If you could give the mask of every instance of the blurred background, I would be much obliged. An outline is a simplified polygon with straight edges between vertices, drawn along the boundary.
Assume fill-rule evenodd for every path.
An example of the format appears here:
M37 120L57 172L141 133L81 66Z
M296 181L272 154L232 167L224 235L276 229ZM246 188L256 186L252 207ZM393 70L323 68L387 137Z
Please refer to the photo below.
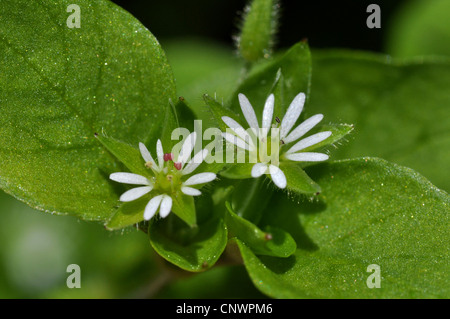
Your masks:
M73 217L55 216L36 211L0 191L0 243L0 298L126 298L163 297L174 298L261 297L251 283L243 267L220 267L196 276L184 276L177 281L167 282L167 276L161 274L161 260L155 256L145 234L134 229L129 229L123 232L108 232L99 224L80 221ZM401 58L429 55L450 55L450 0L359 0L319 1L281 1L281 18L277 41L277 48L286 48L306 37L312 49L342 48L373 51ZM240 17L246 2L241 0L214 1L208 0L187 1L183 0L152 1L134 0L115 0L117 4L126 9L138 19L159 39L167 53L177 79L179 90L188 90L189 83L205 73L238 63L234 53L232 36L237 34ZM381 7L381 29L369 29L366 25L366 7L373 2ZM68 289L66 285L67 276L66 267L70 264L78 264L81 268L81 289ZM185 62L198 59L198 50L202 51L202 70L198 70L198 64Z

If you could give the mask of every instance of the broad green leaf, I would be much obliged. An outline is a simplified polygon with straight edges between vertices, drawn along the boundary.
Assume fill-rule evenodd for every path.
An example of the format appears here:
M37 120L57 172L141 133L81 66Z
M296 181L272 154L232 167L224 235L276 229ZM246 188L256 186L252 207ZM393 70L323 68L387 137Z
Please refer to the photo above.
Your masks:
M296 249L296 244L290 234L278 228L270 226L266 226L266 231L263 231L254 224L247 220L235 214L229 202L226 202L228 213L225 218L230 237L239 239L246 243L255 254L260 255L280 257L286 258L293 254Z
M283 172L285 174L287 185L286 187L288 192L291 192L295 194L316 195L321 192L320 186L310 178L300 166L299 163L294 162L290 161L281 161L279 167Z
M240 248L245 264L256 287L269 296L281 298L448 298L450 292L448 288L448 248L449 232L448 228L449 196L413 170L375 158L362 158L327 163L310 167L308 174L322 186L322 193L319 201L298 204L279 196L272 201L273 205L266 210L262 223L282 228L292 234L299 248L295 254L286 259L255 255L250 249L241 243ZM372 272L367 272L367 267L373 264L380 265L381 288L369 289L366 283Z
M222 218L211 218L195 227L190 227L174 216L170 215L165 219L156 220L151 221L149 228L149 236L152 247L164 258L170 262L185 270L196 272L203 271L213 266L221 255L227 243L227 230Z
M446 0L428 0L426 1L416 0L405 2L399 9L396 15L393 16L388 27L387 38L387 52L393 56L401 58L428 55L450 55L450 2Z
M1 15L0 24L1 84L0 99L1 108L0 129L0 188L37 209L58 214L70 214L89 220L106 220L115 209L119 193L108 179L109 173L119 170L119 164L94 137L94 133L101 133L103 129L110 136L134 145L140 141L147 142L147 138L160 130L164 118L157 115L164 113L175 92L173 77L163 51L151 33L129 14L109 1L98 0L94 1L81 0L77 2L81 10L81 28L68 28L66 21L69 15L66 10L71 1L43 1L5 0L0 3Z
M428 59L423 61L399 62L387 58L383 56L366 53L336 52L315 52L313 62L314 75L312 79L313 87L308 113L324 113L326 121L352 123L355 127L350 142L333 153L333 159L350 158L361 156L377 156L412 168L423 174L437 186L447 190L450 189L450 180L442 172L450 161L450 136L449 132L450 122L448 111L450 104L450 92L447 87L450 82L450 62Z
M305 93L308 101L311 76L311 59L308 44L301 42L296 44L283 55L258 67L251 71L247 78L240 84L229 102L231 109L240 114L241 112L237 95L241 93L245 94L254 108L260 124L265 101L269 94L275 92L276 87L280 80L280 72L282 75L282 91L283 97L281 106L275 109L283 110L283 114L278 114L274 113L274 120L277 116L281 119L285 111L295 96L301 92ZM280 103L277 98L275 104Z
M269 58L272 50L274 40L273 38L277 28L278 20L277 22L278 9L276 0L252 0L248 7L246 9L241 28L241 33L237 40L237 45L240 55L249 62L254 62L264 58Z

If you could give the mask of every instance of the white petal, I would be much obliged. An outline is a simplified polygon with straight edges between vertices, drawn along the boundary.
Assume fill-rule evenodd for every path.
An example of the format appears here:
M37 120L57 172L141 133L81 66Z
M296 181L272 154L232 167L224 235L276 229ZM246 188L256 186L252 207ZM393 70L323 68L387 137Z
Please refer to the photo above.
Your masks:
M209 151L207 149L203 149L203 150L197 153L187 164L183 169L182 171L182 175L184 175L192 173L203 161L207 155Z
M172 199L171 197L167 195L163 195L163 196L160 207L159 215L163 218L167 217L171 210L172 206Z
M240 93L239 93L238 97L243 114L248 123L251 128L258 129L259 126L255 112L252 106L247 98L244 94Z
M201 191L197 189L191 187L187 187L185 186L181 188L181 191L185 194L191 196L197 196L201 195Z
M287 154L296 152L304 149L308 147L316 144L328 138L333 133L330 131L323 131L325 132L320 132L303 139L298 142L287 151Z
M110 179L117 182L129 184L144 185L151 185L150 181L146 178L143 176L136 174L124 172L119 172L117 173L113 173L110 175Z
M157 151L157 155L159 167L160 170L162 170L164 166L164 153L162 145L161 140L158 139L157 144L157 148L156 146Z
M139 148L142 156L146 163L150 162L151 163L153 168L156 169L157 169L156 163L155 162L147 148L143 143L139 143Z
M267 164L263 163L256 163L252 168L251 172L251 176L254 178L257 178L264 174L267 170L268 168Z
M223 115L222 119L227 126L238 136L248 144L252 146L254 146L255 145L250 135L240 124L233 119L229 117Z
M183 144L178 157L177 162L181 162L183 166L189 158L191 154L195 144L197 135L195 131L187 136Z
M275 184L277 186L282 189L286 187L287 183L285 175L279 167L273 165L269 165L269 171L271 175L272 180Z
M163 195L159 195L154 197L153 197L146 206L145 208L144 215L144 219L146 220L150 220L155 214L163 198Z
M305 94L303 93L299 93L293 100L288 108L288 109L281 122L280 129L280 139L284 139L289 132L292 128L300 115L302 111L305 100Z
M274 108L274 95L272 94L270 94L265 103L265 105L263 111L262 124L262 128L268 128L271 126Z
M286 153L285 158L290 160L293 161L298 161L313 162L324 161L328 159L329 157L328 155L320 153L308 152L302 152L300 153L293 153L287 154Z
M123 202L128 202L133 201L137 199L150 192L153 188L153 186L143 186L145 187L141 187L133 188L129 190L122 194L119 200Z
M303 136L305 134L321 121L323 119L323 115L321 114L317 114L309 118L296 127L287 137L283 139L284 143L287 144L296 140Z
M208 172L204 172L206 173L200 173L192 176L186 180L183 184L183 186L188 186L206 183L209 182L210 182L216 178L216 174Z
M229 142L239 147L240 148L251 151L251 150L255 149L246 143L240 138L239 137L229 133L222 133L222 136Z

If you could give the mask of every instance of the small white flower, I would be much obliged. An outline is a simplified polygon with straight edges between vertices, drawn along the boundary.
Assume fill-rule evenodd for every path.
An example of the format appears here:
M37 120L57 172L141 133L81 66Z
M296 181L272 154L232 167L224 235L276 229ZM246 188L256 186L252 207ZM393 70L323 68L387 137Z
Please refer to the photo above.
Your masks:
M149 220L155 215L159 207L159 215L163 218L169 215L172 208L173 196L180 191L186 195L193 196L201 195L201 191L191 186L199 185L210 182L216 178L216 174L210 172L200 173L189 177L183 182L184 176L191 174L203 161L209 152L204 149L195 154L189 162L187 162L193 150L197 136L195 132L189 135L186 139L177 158L171 153L164 153L161 141L159 139L156 145L157 163L153 158L151 154L143 143L139 143L140 152L145 162L144 166L152 170L148 177L132 173L120 172L111 174L110 179L121 183L139 185L143 186L130 189L121 195L120 201L125 202L133 201L154 190L155 194L147 204L144 211L144 219Z
M280 124L278 132L281 145L278 149L278 157L281 161L310 162L324 161L330 158L326 154L311 152L300 152L306 148L321 142L328 138L333 133L330 131L326 131L314 134L308 137L302 139L286 150L286 145L296 141L302 137L323 119L323 114L317 114L307 119L292 130L303 109L305 98L305 93L299 93L293 100L287 110L281 122L277 119ZM238 96L243 115L251 129L247 131L232 118L225 116L221 118L227 126L231 129L234 134L228 133L222 133L224 138L238 147L248 151L257 151L259 146L263 145L267 148L268 140L274 136L268 137L268 133L272 127L272 123L274 107L274 95L272 94L267 98L264 107L262 117L262 126L260 127L253 107L245 95L241 93ZM287 184L285 175L281 169L265 158L258 157L257 162L252 168L251 175L255 178L259 177L264 174L269 173L273 182L280 188L285 188Z

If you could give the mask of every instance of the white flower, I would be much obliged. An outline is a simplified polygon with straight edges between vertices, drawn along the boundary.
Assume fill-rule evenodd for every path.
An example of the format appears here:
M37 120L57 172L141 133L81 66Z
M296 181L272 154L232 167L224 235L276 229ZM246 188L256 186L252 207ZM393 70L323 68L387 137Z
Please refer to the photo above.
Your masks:
M183 144L180 152L176 159L172 153L164 153L161 141L158 140L156 146L157 162L155 161L146 147L143 143L139 143L140 152L145 162L143 165L151 170L148 177L132 173L122 172L114 173L110 175L110 179L121 183L139 185L143 186L130 189L121 195L120 201L125 202L129 202L135 200L154 190L154 195L146 206L144 212L144 219L149 220L155 215L159 207L159 215L163 218L169 215L172 208L173 197L179 190L186 195L193 196L201 195L201 191L191 186L207 183L212 181L216 178L216 174L209 172L196 174L182 181L186 175L190 174L201 164L209 152L205 149L200 151L187 163L196 142L196 132L189 135Z
M281 144L278 150L271 150L276 152L280 161L311 162L324 161L330 158L326 154L311 152L301 152L301 151L326 139L332 134L331 130L317 133L302 139L286 150L286 145L291 143L302 137L323 119L323 114L317 114L307 119L292 130L303 109L305 98L305 93L299 93L293 100L287 110L281 122L276 118L277 122L280 123L278 132ZM274 125L272 123L274 107L274 95L272 94L267 98L264 107L262 117L262 126L260 127L254 110L247 97L243 94L239 94L238 97L243 114L251 129L247 131L232 118L225 116L221 118L234 134L228 133L222 133L224 138L238 147L251 152L256 150L262 145L267 148L269 138L274 138L274 136L268 137L268 133ZM276 165L266 158L261 158L258 156L257 162L252 168L251 175L255 178L259 177L265 173L269 173L274 183L280 188L285 188L287 184L286 177L282 170Z

